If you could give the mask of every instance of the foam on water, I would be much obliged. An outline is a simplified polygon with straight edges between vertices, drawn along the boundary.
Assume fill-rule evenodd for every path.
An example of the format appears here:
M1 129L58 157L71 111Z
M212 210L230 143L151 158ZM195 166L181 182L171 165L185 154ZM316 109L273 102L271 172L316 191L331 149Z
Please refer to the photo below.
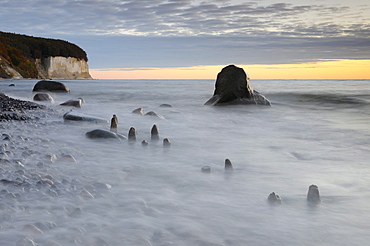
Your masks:
M369 104L370 86L368 81L252 81L253 87L272 101L272 107L237 106L211 107L202 105L213 95L215 81L64 81L72 91L68 94L50 94L58 104L72 98L83 97L85 102L82 107L73 111L109 120L115 113L118 118L118 131L127 136L130 127L135 127L138 133L136 142L107 140L99 141L86 138L84 133L98 128L108 130L110 123L64 122L61 116L71 108L52 105L53 113L42 113L40 122L28 123L19 122L1 123L1 132L11 134L12 140L5 147L13 164L2 163L1 179L30 183L19 185L0 183L0 245L27 245L30 241L42 245L278 245L365 245L370 238L367 232L370 196L368 188L369 180ZM16 87L7 87L8 81L1 81L0 90L10 96L31 100L34 81L16 81ZM318 184L322 202L316 205L308 205L305 198L310 184ZM46 154L72 154L78 162L51 162L46 158ZM130 112L141 106L145 112L153 111L165 118L136 115ZM268 194L274 191L282 198L282 205L272 205L267 202ZM150 141L150 130L154 123L159 127L160 141ZM224 161L227 157L234 165L234 172L224 172ZM49 177L56 185L37 184L37 179ZM163 148L162 141L165 137L170 139L171 147ZM211 166L211 173L201 172L202 166ZM18 159L25 167L17 167L13 160ZM146 148L140 144L144 139L150 143ZM166 102L173 107L159 107Z

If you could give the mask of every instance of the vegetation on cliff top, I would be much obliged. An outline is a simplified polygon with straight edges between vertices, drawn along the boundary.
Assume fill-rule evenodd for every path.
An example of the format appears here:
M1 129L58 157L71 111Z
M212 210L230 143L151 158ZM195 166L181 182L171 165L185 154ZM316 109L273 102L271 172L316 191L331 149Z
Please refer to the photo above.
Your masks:
M87 61L87 57L86 52L76 45L62 40L43 38L11 33L1 32L0 30L0 55L17 71L25 78L37 78L38 72L35 63L35 59L41 59L47 57L63 56L64 57L73 57ZM6 77L2 68L0 66L0 77Z

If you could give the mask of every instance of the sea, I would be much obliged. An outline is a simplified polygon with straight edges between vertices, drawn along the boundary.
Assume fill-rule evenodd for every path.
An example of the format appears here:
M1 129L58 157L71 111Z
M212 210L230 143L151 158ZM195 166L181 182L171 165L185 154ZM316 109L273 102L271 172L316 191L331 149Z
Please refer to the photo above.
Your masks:
M242 105L210 106L203 105L214 94L215 80L62 80L70 89L70 93L49 93L55 102L41 102L50 110L35 112L37 119L30 121L18 121L0 122L1 143L0 186L0 245L45 245L49 246L68 245L202 246L241 245L269 246L274 245L295 246L370 245L370 80L251 80L252 87L270 100L271 106ZM34 94L32 90L37 80L0 80L0 91L13 98L32 101ZM110 120L115 113L118 119L118 133L127 137L130 128L135 127L137 134L136 141L109 139L90 139L84 134L95 129L110 130ZM65 121L62 115L71 112L105 120L89 122ZM307 202L308 187L313 184L318 187L321 199L319 203ZM82 108L65 107L58 104L73 98L84 98ZM272 191L281 197L281 203L270 203L267 198ZM151 140L151 127L158 126L160 140ZM131 112L142 107L144 114L153 111L154 115L139 115ZM225 170L225 159L231 160L233 171ZM170 140L171 146L162 145L165 138ZM143 140L148 142L147 146L142 145Z

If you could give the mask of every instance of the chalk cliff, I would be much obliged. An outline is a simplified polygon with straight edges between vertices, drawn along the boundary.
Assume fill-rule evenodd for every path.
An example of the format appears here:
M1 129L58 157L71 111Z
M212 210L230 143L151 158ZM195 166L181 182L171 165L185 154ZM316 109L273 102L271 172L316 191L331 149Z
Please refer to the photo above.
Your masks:
M43 38L11 33L0 32L0 78L28 78L51 79L92 79L89 73L87 54L83 49L74 44L63 40Z
M72 57L66 57L58 56L56 57L49 57L41 59L36 59L35 63L39 74L39 78L48 79L93 79L89 73L89 68L87 63L84 59L80 59Z

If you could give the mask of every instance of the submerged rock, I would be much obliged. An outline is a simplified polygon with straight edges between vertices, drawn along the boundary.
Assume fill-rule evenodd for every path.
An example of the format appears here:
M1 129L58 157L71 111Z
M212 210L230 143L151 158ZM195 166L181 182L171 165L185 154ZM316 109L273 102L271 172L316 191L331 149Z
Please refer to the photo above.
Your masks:
M313 184L309 186L309 188L307 196L307 201L309 202L316 203L320 203L321 201L320 195L319 193L318 186L317 186Z
M275 194L275 192L273 192L269 194L268 198L268 202L277 204L281 204L281 199L279 195Z
M90 116L80 114L69 112L68 112L63 115L63 119L69 121L85 121L98 123L96 122L104 123L102 122L106 123L108 121L106 120Z
M201 169L202 172L206 173L210 173L211 171L211 167L209 166L203 166Z
M73 163L77 163L77 161L74 156L73 156L70 154L64 154L60 156L57 160L59 162Z
M253 89L249 81L250 80L249 76L245 73L243 69L235 66L236 65L230 65L223 68L221 72L217 76L217 81L216 79L215 89L213 97L208 100L204 105L220 105L228 103L229 104L244 104L267 105L271 105L268 99Z
M133 109L132 113L142 115L144 115L144 111L143 108L138 108L134 110Z
M44 91L61 92L70 92L70 89L64 84L60 82L54 81L42 80L38 82L34 85L33 91Z
M96 129L91 131L90 131L85 134L88 138L95 139L116 139L120 140L120 138L116 133L109 131L100 129Z
M169 139L168 138L164 138L166 139L163 139L163 146L166 147L172 146L171 145L171 143Z
M145 116L150 116L157 117L161 119L165 119L164 118L162 115L158 114L157 113L153 111L150 111L146 113Z

